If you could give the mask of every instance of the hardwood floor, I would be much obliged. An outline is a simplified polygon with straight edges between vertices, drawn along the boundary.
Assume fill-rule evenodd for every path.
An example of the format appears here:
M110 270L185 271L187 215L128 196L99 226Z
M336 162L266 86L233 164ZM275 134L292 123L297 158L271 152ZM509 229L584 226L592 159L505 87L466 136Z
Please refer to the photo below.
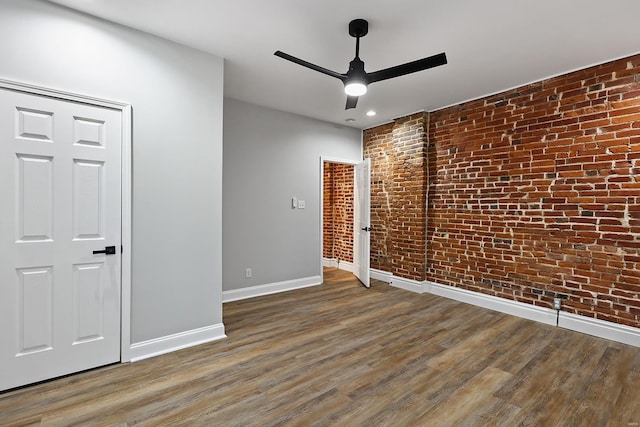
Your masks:
M431 295L418 295L374 281L371 289L362 288L351 274L328 268L325 285L225 304L223 314L229 338L131 364L115 365L0 394L0 426L41 425L53 426L86 425L271 426L275 425L312 426L638 426L640 422L640 349L506 315Z

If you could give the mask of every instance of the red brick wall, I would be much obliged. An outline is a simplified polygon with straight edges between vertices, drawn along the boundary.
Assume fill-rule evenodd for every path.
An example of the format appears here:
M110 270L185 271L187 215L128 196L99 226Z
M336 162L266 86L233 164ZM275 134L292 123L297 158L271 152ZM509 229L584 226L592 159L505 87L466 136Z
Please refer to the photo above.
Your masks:
M393 124L389 124L363 131L364 149L364 158L371 158L371 205L370 220L372 229L370 233L370 266L375 269L390 272L392 259L391 250L391 189L393 181L392 162L393 153L392 136Z
M354 218L353 214L354 182L354 166L346 164L334 164L334 236L334 258L344 261L353 262L353 248Z
M324 223L323 250L323 258L336 259L343 261L353 262L353 229L354 219L353 215L354 179L354 169L353 165L324 162L324 205L323 219Z
M424 112L399 119L391 124L364 131L364 158L371 158L372 165L371 212L371 267L390 272L398 276L421 281L425 279L426 260L425 255L426 236L427 156L426 132L428 115Z
M431 113L424 142L427 146L428 211L426 280L550 308L554 296L566 297L564 311L640 327L640 55L522 87L489 97ZM388 124L365 132L365 153L374 153L382 141L393 137ZM400 187L415 188L408 193L419 198L422 179L408 175ZM374 179L387 182L390 170L378 171L374 160ZM403 265L402 251L394 250L393 261ZM424 221L417 216L408 226L418 229ZM372 204L372 208L381 210L384 217L389 210ZM390 227L394 221L387 218L386 223ZM397 181L398 172L391 172Z

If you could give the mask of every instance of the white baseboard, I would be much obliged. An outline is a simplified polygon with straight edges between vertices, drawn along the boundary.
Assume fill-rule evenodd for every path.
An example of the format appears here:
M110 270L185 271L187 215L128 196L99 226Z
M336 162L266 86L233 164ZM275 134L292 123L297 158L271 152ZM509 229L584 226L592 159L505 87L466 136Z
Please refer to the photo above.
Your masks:
M322 281L320 276L311 276L309 277L279 282L269 284L261 285L238 289L223 291L223 303L256 297L266 295L298 289L312 286L321 285Z
M333 259L335 258L322 258L322 266L329 268L336 268L353 273L355 272L355 267L353 263L348 261Z
M344 261L339 261L337 267L341 270L347 271L353 273L355 273L355 266L352 262Z
M388 283L392 286L420 294L429 293L477 306L554 326L558 326L570 330L634 346L640 347L640 328L636 328L611 322L573 314L510 300L428 281L421 282L409 279L396 277L391 273L371 268L371 277Z
M322 261L322 265L323 267L332 268L336 268L338 267L338 263L336 259L334 258L324 258L323 256Z
M218 324L187 331L167 336L132 344L130 348L131 363L148 358L168 353L219 339L226 338L224 324Z
M417 293L425 293L422 282L417 281L410 279L402 278L391 275L389 282L388 282L391 286L406 290Z
M393 276L391 273L376 269L371 268L370 271L370 277L373 279L384 281L384 282L389 283L391 282Z
M556 326L557 318L557 312L552 309L532 305L468 290L426 281L423 286L425 292L462 302L500 312L535 321L549 325Z
M558 322L558 326L567 329L619 342L638 347L640 347L640 329L607 321L560 311Z

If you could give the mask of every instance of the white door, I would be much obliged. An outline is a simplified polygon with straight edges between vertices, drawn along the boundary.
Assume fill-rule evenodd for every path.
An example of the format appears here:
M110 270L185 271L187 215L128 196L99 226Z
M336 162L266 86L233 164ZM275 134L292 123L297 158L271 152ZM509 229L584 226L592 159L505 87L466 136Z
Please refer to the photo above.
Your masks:
M370 287L370 185L370 159L367 159L355 165L354 206L354 252L355 274L365 287Z
M120 353L121 171L122 119L119 111L0 88L0 391L11 388L119 361ZM114 245L115 254L93 253Z

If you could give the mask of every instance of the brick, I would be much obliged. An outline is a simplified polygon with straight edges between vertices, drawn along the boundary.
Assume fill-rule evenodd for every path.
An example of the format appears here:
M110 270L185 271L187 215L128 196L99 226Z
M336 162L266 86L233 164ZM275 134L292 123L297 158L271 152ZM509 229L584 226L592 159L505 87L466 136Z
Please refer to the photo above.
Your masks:
M640 170L640 88L628 78L640 73L640 56L635 56L511 90L504 93L426 114L415 114L364 132L364 154L372 159L372 223L377 222L372 233L372 267L417 280L425 279L536 305L549 306L548 298L531 292L531 288L570 296L565 309L583 315L640 327L637 303L640 281L640 184L634 181ZM636 64L637 72L627 72L627 63Z
M354 169L353 165L324 162L323 191L323 257L344 261L353 262L353 197L354 191L353 187Z

